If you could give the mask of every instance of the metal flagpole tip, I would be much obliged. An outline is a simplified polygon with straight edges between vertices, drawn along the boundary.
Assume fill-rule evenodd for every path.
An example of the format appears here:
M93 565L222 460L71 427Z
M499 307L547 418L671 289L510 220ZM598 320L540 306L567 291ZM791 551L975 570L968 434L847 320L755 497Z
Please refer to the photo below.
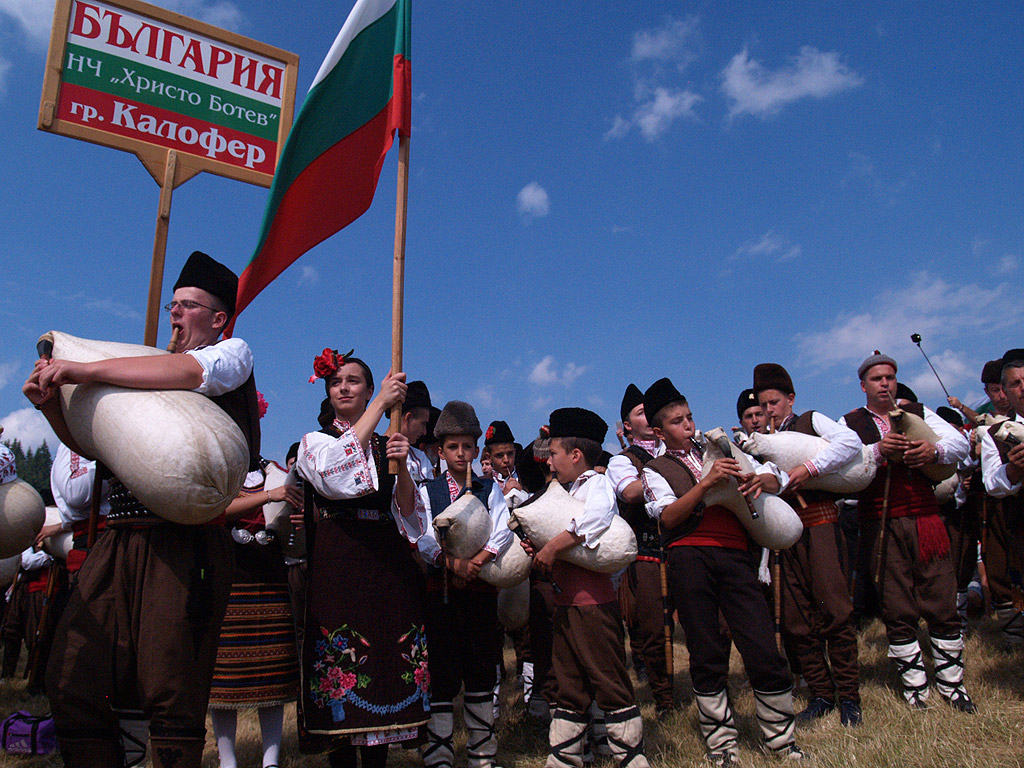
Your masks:
M921 335L917 333L913 333L910 338L913 343L920 346L922 339Z

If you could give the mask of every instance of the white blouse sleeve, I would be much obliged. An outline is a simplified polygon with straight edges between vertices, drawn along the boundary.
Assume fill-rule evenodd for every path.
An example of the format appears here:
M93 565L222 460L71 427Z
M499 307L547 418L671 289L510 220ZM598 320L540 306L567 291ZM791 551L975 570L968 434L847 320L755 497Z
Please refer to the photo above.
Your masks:
M426 487L417 488L418 506L423 509L424 523L424 531L416 543L420 556L427 564L436 565L441 553L441 547L437 540L432 522L429 497Z
M514 535L508 526L509 518L509 509L499 484L494 482L488 498L488 507L492 522L492 531L488 540L483 549L497 556L503 552L512 541Z
M377 471L372 452L364 452L356 434L351 428L347 428L338 438L319 432L308 433L302 438L296 464L296 472L321 495L329 499L339 500L359 497L374 492L378 487Z
M236 337L220 341L216 344L187 352L199 363L203 370L202 384L193 391L212 397L224 394L240 387L247 381L253 370L253 358L251 350L246 342Z
M69 527L71 523L89 518L91 510L91 500L96 468L96 462L87 460L71 451L67 446L60 444L51 467L50 480L51 490L63 524ZM104 517L109 511L108 487L106 481L103 486L99 513Z
M981 457L983 480L986 492L994 497L1001 498L1018 494L1021 488L1021 483L1012 483L1007 474L1007 465L1003 463L997 447L991 435L986 431L982 440L982 453Z
M571 520L568 530L575 535L583 537L582 545L588 548L596 547L598 539L611 524L618 510L614 492L611 484L603 474L595 473L578 489L584 496L584 509L580 518Z

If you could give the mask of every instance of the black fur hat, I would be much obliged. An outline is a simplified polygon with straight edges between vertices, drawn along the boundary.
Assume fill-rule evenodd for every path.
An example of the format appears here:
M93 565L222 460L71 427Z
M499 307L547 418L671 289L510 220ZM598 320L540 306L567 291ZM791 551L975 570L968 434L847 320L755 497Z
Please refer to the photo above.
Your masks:
M758 407L759 403L754 393L754 389L745 389L739 396L737 403L737 413L738 417L741 421L746 410L752 407Z
M643 393L635 384L630 383L627 388L622 399L620 407L620 419L624 422L628 420L629 415L632 410L643 403Z
M668 405L678 402L685 402L685 398L668 378L664 377L653 383L644 394L643 401L645 414L649 424L653 424L659 412Z
M428 388L423 381L417 380L408 383L406 396L402 406L403 413L407 413L417 408L422 408L431 409L431 404Z
M599 444L603 443L607 430L607 423L597 414L584 408L561 408L552 412L549 417L550 438L575 437L589 439Z
M756 365L753 372L753 391L755 396L766 390L771 389L777 390L786 394L795 394L791 377L783 366L773 363L764 363Z
M485 446L489 446L495 444L515 443L515 439L507 423L499 420L491 423L488 428L485 435Z
M911 388L902 382L898 382L895 395L897 401L904 399L914 403L919 402L917 395Z
M1001 359L1000 382L1001 380L1002 368L1005 368L1009 364L1024 361L1024 349L1017 348L1008 350Z
M229 318L234 315L238 288L238 276L227 267L200 251L194 251L189 257L182 269L178 279L174 285L173 290L185 287L195 287L203 290L214 296L224 304Z
M448 435L468 435L476 439L480 437L482 432L478 418L473 407L468 403L461 401L450 401L443 408L437 420L433 433L439 440Z
M1002 358L989 361L984 365L981 375L981 383L986 384L997 384L1001 383L1001 376L1003 364Z

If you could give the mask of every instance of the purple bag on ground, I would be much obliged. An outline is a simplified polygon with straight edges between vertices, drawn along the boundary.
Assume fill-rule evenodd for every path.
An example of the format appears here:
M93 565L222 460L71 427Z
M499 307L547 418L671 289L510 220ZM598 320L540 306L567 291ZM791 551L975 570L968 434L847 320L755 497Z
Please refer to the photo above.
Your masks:
M48 716L35 716L25 711L18 711L6 718L0 725L0 744L7 754L30 755L46 755L52 753L56 748L55 726L52 718Z

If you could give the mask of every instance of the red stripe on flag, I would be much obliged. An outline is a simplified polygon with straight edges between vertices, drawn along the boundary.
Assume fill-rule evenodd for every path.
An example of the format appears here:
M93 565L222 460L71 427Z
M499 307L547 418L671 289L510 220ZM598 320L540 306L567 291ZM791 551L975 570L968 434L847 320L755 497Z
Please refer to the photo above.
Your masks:
M371 204L386 154L392 145L396 129L408 137L411 130L411 66L409 60L397 54L394 58L394 82L392 99L376 116L323 153L297 176L282 198L263 246L240 277L235 314L224 335L231 337L236 317L263 289L304 253L349 224L365 212Z

